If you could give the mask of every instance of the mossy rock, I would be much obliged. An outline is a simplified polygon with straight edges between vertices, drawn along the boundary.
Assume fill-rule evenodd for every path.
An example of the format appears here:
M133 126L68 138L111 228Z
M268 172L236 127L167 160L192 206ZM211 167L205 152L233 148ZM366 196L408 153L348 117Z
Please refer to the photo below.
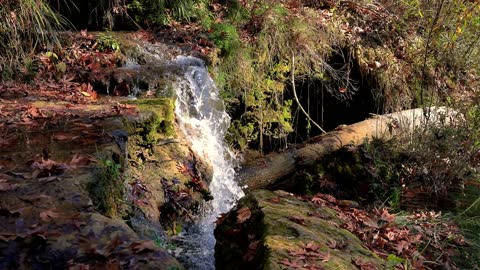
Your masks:
M140 112L139 116L134 119L127 119L126 124L129 134L136 135L140 135L142 140L141 144L148 144L152 145L158 142L158 141L170 138L175 137L174 121L175 117L174 113L175 103L173 99L167 98L158 98L154 99L143 99L132 103L137 106Z
M273 192L265 190L257 190L240 200L237 208L231 211L217 227L215 231L217 242L215 249L217 269L289 269L281 262L287 259L291 262L296 260L289 252L299 250L307 243L313 243L319 246L318 251L325 254L330 254L327 261L318 260L314 263L324 269L358 269L352 261L355 260L370 264L378 269L385 269L384 261L372 252L364 247L359 239L347 230L339 228L343 223L337 216L337 212L331 208L318 206L282 191ZM246 207L250 210L251 216L244 222L238 221L238 211ZM337 249L330 248L328 244L333 241L340 243L346 243L345 247Z

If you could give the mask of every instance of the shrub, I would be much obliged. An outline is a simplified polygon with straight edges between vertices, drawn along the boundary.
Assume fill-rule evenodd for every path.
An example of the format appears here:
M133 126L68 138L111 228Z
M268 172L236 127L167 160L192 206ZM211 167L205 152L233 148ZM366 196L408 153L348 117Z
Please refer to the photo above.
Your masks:
M175 20L183 22L206 20L210 17L207 7L209 0L133 0L128 5L129 14L139 23L149 25L153 23L154 24L164 25L169 23L170 21Z
M28 56L40 48L46 48L50 50L61 45L55 30L61 29L66 22L63 18L56 13L46 1L42 0L5 0L0 6L0 70L3 74L4 71L19 69L22 65L22 59L28 58Z
M97 165L96 181L89 184L88 189L98 210L110 217L115 217L122 216L122 208L125 191L125 187L122 178L121 165L112 159L108 158L99 159L98 167Z
M221 23L215 24L212 28L213 32L210 34L210 38L216 45L221 51L221 54L227 58L231 56L236 52L240 45L240 41L239 36L237 30L235 26L228 24Z

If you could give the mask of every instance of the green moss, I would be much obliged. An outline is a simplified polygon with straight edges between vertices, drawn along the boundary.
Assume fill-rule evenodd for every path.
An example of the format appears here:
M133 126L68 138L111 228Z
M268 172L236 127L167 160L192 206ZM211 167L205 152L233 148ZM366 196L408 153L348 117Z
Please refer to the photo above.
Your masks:
M125 191L125 187L121 170L123 161L118 160L118 161L113 160L111 156L107 157L101 158L97 164L96 173L96 181L89 183L87 188L95 204L97 209L107 216L112 217L119 217L123 216L123 203Z
M126 121L127 128L130 134L139 134L144 142L138 142L144 145L151 145L156 143L160 140L166 139L175 136L174 122L175 118L174 111L174 100L169 98L157 98L155 99L143 99L133 103L138 106L139 111L142 116L140 120L135 122L130 122Z
M362 246L361 241L351 233L339 227L343 222L338 218L335 210L325 207L313 206L310 202L301 200L284 192L273 192L262 190L256 190L239 202L239 208L248 206L252 213L252 218L240 226L236 221L236 212L232 213L227 217L227 221L221 224L217 230L216 235L221 231L228 233L237 230L248 236L254 236L261 241L261 246L256 250L257 256L254 269L285 269L279 262L286 258L291 258L289 252L293 250L299 250L303 245L312 241L320 246L319 250L325 253L329 252L331 256L328 262L324 263L318 262L326 269L358 269L352 263L352 258L361 258L366 261L370 261L381 269L384 265L384 261L373 253ZM227 242L230 248L221 252L228 254L229 258L222 258L222 262L238 265L238 269L251 269L241 259L246 250L239 242L219 238L221 243ZM349 244L343 250L331 250L327 244L331 240L341 241ZM295 222L292 217L303 220L302 224Z

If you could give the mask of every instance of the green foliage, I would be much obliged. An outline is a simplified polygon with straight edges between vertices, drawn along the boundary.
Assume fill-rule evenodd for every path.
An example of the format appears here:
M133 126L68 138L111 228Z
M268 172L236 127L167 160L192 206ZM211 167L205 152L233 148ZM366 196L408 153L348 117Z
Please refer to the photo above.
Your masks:
M125 191L125 187L123 182L121 170L122 166L111 158L104 158L99 160L99 162L97 166L96 181L89 184L88 189L98 210L110 217L118 217L122 215L122 208Z
M396 269L396 266L401 264L405 262L405 259L403 259L393 254L389 254L387 257L387 263L386 267L388 270L392 270Z
M376 140L366 142L358 147L348 146L325 156L315 167L306 169L302 176L306 178L305 183L314 182L307 187L311 190L332 193L339 197L377 202L382 204L386 203L395 210L410 205L403 204L402 195L407 190L422 190L432 195L424 199L424 206L432 208L449 208L453 203L452 194L458 193L478 168L479 164L475 159L480 148L478 123L480 119L478 109L470 109L463 120L461 115L457 115L454 123L446 123L441 120L435 124L426 125L426 129L422 129L404 137L399 137L387 142Z
M256 4L247 4L241 7L232 2L227 7L232 14L240 14L230 18L230 24L218 24L211 36L224 55L218 67L217 83L228 94L229 100L235 98L240 102L229 102L230 109L237 121L231 129L232 137L240 141L239 146L253 146L267 151L285 147L288 135L293 131L293 102L284 98L291 80L292 64L292 53L296 58L295 73L305 76L311 76L324 73L325 69L329 68L324 60L333 52L332 46L340 45L343 39L343 35L334 22L330 25L317 28L317 14L313 10L305 9L299 14L292 16L291 12L283 5L264 0ZM238 34L234 33L235 27L239 29L243 27L248 28L255 32L255 40L251 42L229 42L231 38L238 39ZM241 135L246 136L240 140ZM240 130L234 131L235 127Z
M455 89L456 84L467 79L474 70L479 71L480 55L478 32L480 24L480 3L476 1L449 1L443 0L437 1L411 0L393 1L387 0L385 6L389 7L391 12L398 15L397 19L393 23L399 34L409 43L406 44L409 69L414 77L412 92L417 95L415 104L418 106L429 105L439 100L443 100L447 97L439 90L443 88ZM440 85L439 81L445 81L444 85Z
M231 57L236 52L240 45L240 41L239 36L237 30L235 26L228 24L221 23L215 24L212 28L213 32L210 34L210 38L221 51L221 54L227 58Z
M5 78L4 71L9 72L13 75L17 69L21 69L24 64L22 60L26 58L39 48L46 48L51 50L60 46L60 42L55 32L67 23L56 13L55 13L47 2L42 0L9 0L3 1L0 7L0 71Z
M98 37L97 40L97 47L99 51L104 52L108 52L112 51L115 52L119 52L120 50L120 43L117 39L112 36L101 33Z
M208 6L209 0L133 0L128 5L129 14L139 23L148 25L152 23L163 25L167 24L174 20L186 22L195 21L203 21L206 27L209 23L209 17L211 21L211 15L208 10Z

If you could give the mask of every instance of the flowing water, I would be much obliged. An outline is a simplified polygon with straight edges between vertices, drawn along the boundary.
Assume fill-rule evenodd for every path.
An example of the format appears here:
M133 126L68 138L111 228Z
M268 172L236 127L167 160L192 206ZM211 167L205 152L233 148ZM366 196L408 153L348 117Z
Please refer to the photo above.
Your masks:
M222 213L228 212L234 205L236 201L245 195L235 180L235 158L223 140L230 123L230 118L225 111L223 102L219 96L219 92L203 63L200 59L189 57L178 57L174 62L174 66L179 69L176 91L177 98L175 111L181 130L189 140L193 151L211 165L213 170L213 177L209 186L214 199L203 206L200 219L196 224L186 230L186 232L177 237L175 241L185 247L185 251L180 254L179 258L189 269L215 269L214 254L215 239L213 234L216 218Z

